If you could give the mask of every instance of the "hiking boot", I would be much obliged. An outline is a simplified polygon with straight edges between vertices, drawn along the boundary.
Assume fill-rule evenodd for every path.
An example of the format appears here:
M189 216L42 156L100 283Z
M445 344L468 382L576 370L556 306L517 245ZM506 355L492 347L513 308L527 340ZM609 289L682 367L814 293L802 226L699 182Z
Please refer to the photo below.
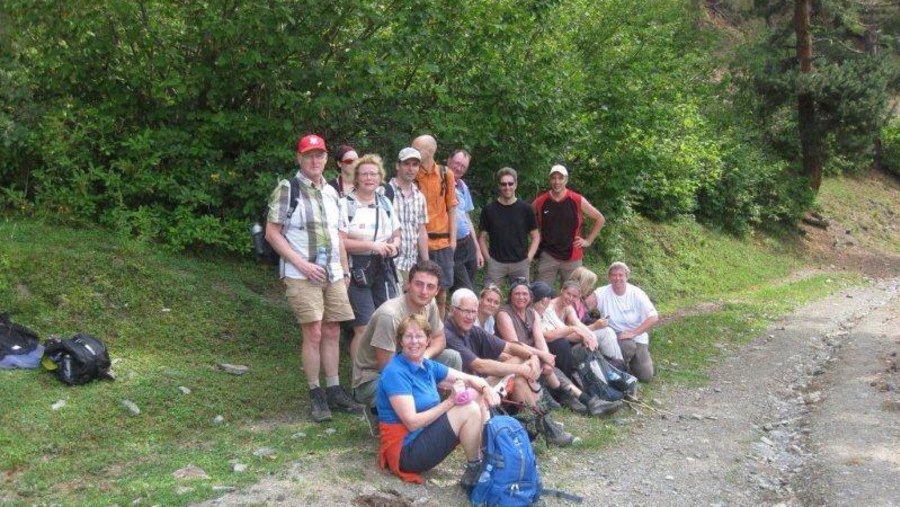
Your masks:
M364 411L365 418L369 429L370 435L377 438L380 437L380 430L379 419L375 407L367 407Z
M479 461L465 464L464 472L459 484L466 493L468 495L477 482L479 478L482 466L482 462L480 459Z
M328 402L325 391L321 387L317 387L310 390L311 412L311 418L316 422L322 422L332 420L332 415L328 406Z
M551 394L547 388L543 388L542 391L542 395L540 399L539 406L544 410L548 411L557 410L561 408L560 404Z
M566 447L572 444L574 439L573 435L565 431L560 424L552 420L549 415L544 415L538 420L538 425L547 443L556 445L560 447Z
M601 400L598 396L593 396L588 401L587 408L590 414L590 415L599 417L609 415L620 409L623 405L623 401L611 401Z
M554 396L562 405L579 414L583 415L588 413L588 408L580 401L567 389L560 388L553 391Z
M363 415L365 407L352 399L344 390L342 386L339 385L335 386L326 387L327 399L327 404L330 409L343 411L349 413L357 415Z

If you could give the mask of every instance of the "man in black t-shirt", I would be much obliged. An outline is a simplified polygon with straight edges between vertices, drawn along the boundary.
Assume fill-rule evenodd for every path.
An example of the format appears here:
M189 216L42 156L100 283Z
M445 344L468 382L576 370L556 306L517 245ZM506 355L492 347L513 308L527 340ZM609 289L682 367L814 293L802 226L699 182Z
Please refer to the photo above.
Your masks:
M527 203L516 198L517 173L513 168L505 167L498 171L499 194L497 199L483 208L480 217L480 227L479 244L486 262L486 269L484 275L484 287L497 282L504 277L529 279L530 263L534 257L540 242L540 235L537 222L532 207Z

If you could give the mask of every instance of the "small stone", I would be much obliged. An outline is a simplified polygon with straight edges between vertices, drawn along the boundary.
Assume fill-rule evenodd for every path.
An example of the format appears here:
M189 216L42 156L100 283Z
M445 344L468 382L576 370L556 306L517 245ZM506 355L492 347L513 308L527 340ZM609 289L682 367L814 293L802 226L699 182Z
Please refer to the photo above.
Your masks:
M263 457L270 458L275 456L276 452L275 450L269 447L263 447L254 451L252 455L259 457Z
M760 438L760 440L761 442L769 446L773 446L775 445L773 441L768 438L764 436Z
M191 394L192 391L187 387L183 386L178 386L178 390L183 394L186 395Z
M247 471L248 467L246 464L240 463L234 463L232 466L232 471L235 473L242 473L246 471Z
M134 402L130 400L125 399L121 401L121 405L129 411L132 416L136 416L141 414L141 410Z
M712 390L717 393L721 393L722 391L722 389L717 387Z
M66 401L64 400L58 400L51 405L51 410L56 411L66 406Z
M769 339L774 339L775 337L774 333L773 335L772 333L770 336L769 334Z
M245 365L237 365L225 363L222 363L217 366L221 369L227 373L235 375L244 375L249 371L249 367Z
M703 418L703 416L699 414L691 414L691 419L698 420L702 420Z
M673 481L675 480L674 476L670 475L666 475L665 478L665 479L669 481Z
M171 309L169 308L163 308L160 310L164 313L168 313L171 312Z
M173 478L181 480L192 480L197 479L208 480L209 478L208 474L202 469L192 464L173 472Z
M773 430L774 429L774 425L770 423L767 423L762 426L762 428L763 430L768 432Z
M236 490L237 488L233 486L221 485L214 485L213 487L212 485L212 490L216 492L232 492Z
M300 438L304 438L306 437L306 433L302 432L297 432L292 435L291 438L297 439Z
M221 415L217 415L213 418L212 423L215 425L221 425L225 423L225 418Z
M336 433L338 431L334 428L328 428L324 430L324 434L328 435L332 435Z
M178 486L175 490L175 494L180 496L194 491L195 488L187 486Z

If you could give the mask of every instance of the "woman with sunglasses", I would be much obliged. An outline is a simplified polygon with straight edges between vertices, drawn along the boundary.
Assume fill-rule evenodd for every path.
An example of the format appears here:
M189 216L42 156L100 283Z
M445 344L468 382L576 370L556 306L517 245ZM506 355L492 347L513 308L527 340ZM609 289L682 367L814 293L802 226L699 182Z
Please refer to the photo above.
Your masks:
M512 281L508 303L497 312L497 335L507 341L523 343L540 359L542 368L542 381L556 401L580 414L604 415L608 409L603 402L597 398L588 396L577 388L556 366L557 358L551 351L543 333L541 316L532 305L532 291L524 277Z
M359 157L358 154L352 146L345 144L340 146L335 153L335 159L339 172L337 177L328 182L338 193L339 197L343 197L351 192L354 188L353 165Z

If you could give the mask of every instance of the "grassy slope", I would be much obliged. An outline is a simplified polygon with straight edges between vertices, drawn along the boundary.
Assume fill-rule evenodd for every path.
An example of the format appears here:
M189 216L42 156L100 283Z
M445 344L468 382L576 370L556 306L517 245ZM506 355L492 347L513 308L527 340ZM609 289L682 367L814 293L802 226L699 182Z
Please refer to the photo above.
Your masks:
M16 320L47 336L87 331L109 342L119 380L68 389L48 374L36 371L0 372L0 504L57 503L75 505L129 504L140 496L146 504L180 505L217 495L212 485L246 485L262 474L282 469L292 456L322 453L362 453L360 460L371 463L375 450L361 421L340 414L332 424L334 436L305 420L307 400L298 361L299 335L272 275L250 264L160 254L140 243L112 238L97 230L74 230L9 218L0 224L0 309L12 311ZM707 231L689 222L661 225L637 219L606 231L616 239L618 256L635 267L633 281L645 287L665 314L709 299L723 303L719 312L682 318L655 331L653 348L662 383L703 381L705 368L723 350L715 344L740 343L795 306L861 280L858 275L825 274L783 284L784 275L803 265L792 245L765 238L742 241ZM563 415L567 425L583 438L587 449L600 447L614 435L614 425ZM205 469L211 481L176 482L171 472L190 463ZM823 190L823 203L833 194L847 202L864 193L839 181ZM243 377L229 376L213 368L220 361L250 365L251 372ZM120 405L121 399L134 400L143 414L132 418ZM247 474L231 473L230 459L251 465ZM272 458L254 457L253 451L264 446L277 450ZM68 404L57 412L49 407L62 398ZM227 423L217 427L210 421L221 413ZM192 394L180 394L178 386L190 387Z

